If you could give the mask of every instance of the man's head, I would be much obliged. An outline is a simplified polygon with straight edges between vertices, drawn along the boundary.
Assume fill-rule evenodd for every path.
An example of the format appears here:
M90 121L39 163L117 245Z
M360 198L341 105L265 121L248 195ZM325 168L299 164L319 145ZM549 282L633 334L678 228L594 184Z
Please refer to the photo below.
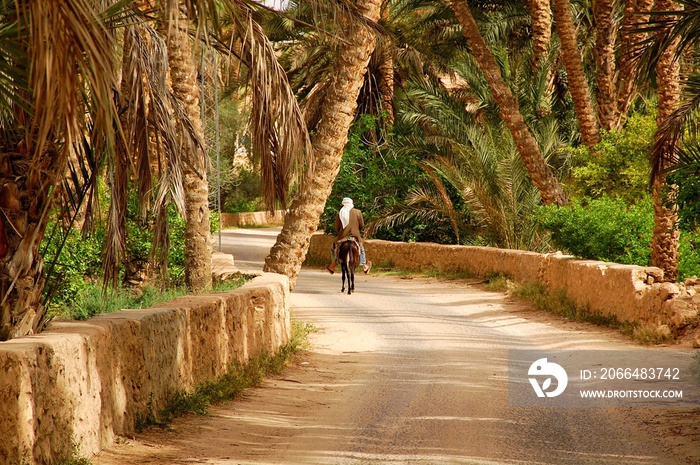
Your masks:
M347 197L342 199L342 205L349 208L353 208L353 201L351 198Z

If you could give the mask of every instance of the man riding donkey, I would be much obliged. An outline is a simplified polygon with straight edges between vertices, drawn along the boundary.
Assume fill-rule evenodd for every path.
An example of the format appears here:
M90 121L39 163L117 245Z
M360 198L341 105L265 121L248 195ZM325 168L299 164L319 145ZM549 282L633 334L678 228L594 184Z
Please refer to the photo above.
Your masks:
M360 250L360 259L359 263L362 267L365 274L369 272L372 266L372 261L367 262L366 257L365 250L362 242L361 235L365 227L362 212L354 207L352 199L347 197L342 200L342 207L336 216L335 227L337 237L331 248L331 255L332 261L325 267L332 275L335 271L336 257L336 251L338 243L352 238L358 243Z

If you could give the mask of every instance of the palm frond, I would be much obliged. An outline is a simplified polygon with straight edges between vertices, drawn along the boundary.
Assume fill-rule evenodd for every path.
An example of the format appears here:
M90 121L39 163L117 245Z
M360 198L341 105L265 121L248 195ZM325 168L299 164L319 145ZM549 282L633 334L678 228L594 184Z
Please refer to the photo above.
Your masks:
M383 229L391 229L404 224L412 220L421 220L431 223L448 223L455 235L457 243L461 243L460 230L468 229L462 218L455 210L449 198L445 198L442 194L434 190L418 187L407 193L404 204L398 206L399 211L391 213L386 212L367 226L367 234L370 236Z
M172 201L180 212L184 216L183 158L184 148L183 144L194 145L200 144L190 121L167 85L168 70L167 48L162 36L143 18L133 17L123 23L124 37L121 113L125 142L109 160L109 175L112 179L108 228L109 241L105 249L104 269L105 283L116 283L120 264L124 256L126 235L125 224L128 184L131 179L135 179L138 186L138 199L144 218L150 211L158 219L163 219L166 205ZM157 222L153 251L163 250L163 222ZM184 139L179 134L186 135Z
M72 153L81 153L85 134L100 134L100 138L91 140L97 153L112 151L115 145L115 133L116 110L112 97L116 82L116 65L113 58L113 34L105 27L105 13L97 8L103 6L88 0L70 0L49 3L24 1L2 2L9 22L16 26L15 45L4 45L18 59L19 50L26 50L27 73L21 64L8 85L17 86L14 90L5 88L6 92L16 93L21 99L11 104L18 107L26 106L24 114L17 110L14 122L22 126L24 140L21 144L28 160L25 176L35 193L39 218L37 227L33 227L31 234L24 235L13 258L14 280L32 265L33 254L24 252L32 249L42 236L55 193L60 190L52 188L63 174ZM14 287L14 281L7 288L3 301L8 297ZM35 325L42 324L43 316L39 315L35 320ZM12 131L6 125L3 132L6 138Z
M481 244L485 241L503 247L528 249L541 243L530 214L540 201L540 194L533 185L512 139L499 123L476 117L448 92L441 90L437 82L428 80L408 83L405 92L405 101L399 116L401 122L414 124L414 133L396 141L396 150L409 152L423 160L420 164L433 182L433 197L446 204L445 197L466 207L471 223L478 225ZM561 143L558 136L556 121L550 118L538 125L538 138L543 144L543 152L551 158ZM515 62L507 76L517 80L527 63ZM541 83L538 88L521 93L522 98L534 98L549 87ZM464 211L455 207L451 210L443 207L442 218L449 218L452 213L457 214L464 225ZM404 215L390 216L391 220L410 218L414 214L409 208ZM436 209L425 202L425 208ZM476 74L468 77L476 82ZM462 242L473 240L466 236ZM406 200L416 198L413 193Z
M311 154L311 144L305 120L283 69L277 60L275 51L259 24L255 22L249 10L236 11L235 20L239 29L246 32L242 47L249 68L250 90L252 95L251 126L254 152L261 161L261 170L262 186L268 209L273 210L277 200L284 206L286 202L286 193L292 178L298 178L304 165L304 154ZM314 169L309 165L306 169Z
M700 73L694 73L687 77L684 81L680 106L658 127L650 158L652 171L650 179L654 179L658 174L671 171L678 160L679 153L682 149L682 142L686 136L691 140L697 139L699 134L697 112L700 107Z
M4 56L0 63L0 126L3 131L11 130L14 119L16 107L27 113L32 112L28 99L29 89L29 83L28 54L26 50L17 39L23 34L19 19L9 20L17 15L14 9L14 1L0 1L0 16L6 19L0 27L0 56Z
M647 38L634 45L628 53L639 59L639 70L646 71L645 76L649 77L653 72L663 52L673 46L675 59L679 59L684 52L692 48L700 36L700 2L693 0L678 0L677 3L682 7L673 11L652 11L648 13L650 17L646 24L636 26L633 32L645 35Z
M113 39L90 0L67 0L63 2L19 2L20 13L25 19L27 26L29 60L32 64L29 79L31 94L34 103L32 133L36 134L32 141L32 150L36 153L42 153L51 137L58 136L65 141L61 166L65 166L65 161L69 148L80 141L86 128L86 121L80 115L80 105L87 96L94 111L92 118L95 130L104 136L106 147L114 147L114 126L116 111L112 96L116 86L112 43ZM74 84L83 82L88 91L84 93Z

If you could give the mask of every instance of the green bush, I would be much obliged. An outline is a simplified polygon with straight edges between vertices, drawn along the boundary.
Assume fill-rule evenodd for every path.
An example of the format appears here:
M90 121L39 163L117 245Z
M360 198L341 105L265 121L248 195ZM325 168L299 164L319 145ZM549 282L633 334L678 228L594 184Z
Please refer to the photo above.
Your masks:
M675 199L679 209L678 213L680 228L689 231L696 231L700 225L700 144L694 142L683 147L679 154L679 161L674 170L667 178L668 185L675 185Z
M233 176L230 184L222 187L222 211L229 213L240 213L258 211L264 208L264 203L262 198L261 183L260 175L255 170L242 169L237 175Z
M579 257L625 264L648 265L650 257L650 249L653 227L653 210L649 196L635 205L627 205L623 199L604 196L600 198L560 208L553 206L539 207L536 215L539 225L550 233L552 241L555 247Z
M94 307L108 307L113 304L107 301L102 303L103 297L109 300L116 296L102 295L103 259L103 248L106 238L106 225L98 223L94 231L87 236L75 229L70 229L65 236L61 223L51 222L47 228L47 234L43 240L41 249L45 262L44 270L46 274L47 286L45 293L45 301L53 307L51 313L70 314L74 312L73 318L85 318L97 313L90 310ZM151 262L152 256L154 221L152 217L142 218L135 196L128 203L126 219L126 240L125 259L132 271ZM168 257L168 271L163 284L167 287L177 287L182 285L184 281L185 251L184 247L185 225L184 221L177 213L173 205L167 207L168 235L167 253ZM211 222L212 234L218 230L218 214L212 211ZM127 271L123 265L120 271L120 280L125 281ZM117 307L127 305L123 302L113 303ZM76 305L82 308L71 309Z
M104 241L106 231L99 225L91 235L83 235L80 230L72 229L65 233L60 223L52 222L47 227L47 233L42 242L40 249L45 262L44 270L47 280L46 297L61 302L72 302L87 282L96 282L102 274L102 245Z
M653 211L651 199L648 197L637 205L627 206L623 200L618 198L602 197L583 205L578 204L560 208L551 206L539 208L536 216L540 227L548 231L555 247L581 258L605 261L624 264L649 265L653 227ZM681 231L679 249L679 281L694 275L700 277L700 232Z
M365 134L376 132L376 117L363 115L352 125L339 172L321 218L320 228L329 233L335 234L335 216L340 208L343 197L351 197L356 208L361 209L367 225L402 203L406 193L423 181L430 182L416 163L417 159L408 154L395 152L387 153L381 148L365 142ZM387 240L412 241L454 242L454 238L446 237L449 233L449 227L437 226L431 222L419 219L415 219L395 228L378 230L373 237Z
M125 275L146 266L152 260L154 237L154 231L155 219L150 215L143 219L135 195L129 201L126 218L126 239L125 262L130 264L127 271L122 266L121 275L122 281L127 281L130 276ZM167 273L164 277L168 286L178 286L183 284L183 280L185 261L184 243L185 233L185 224L173 205L168 205L166 213L168 225L168 244L164 244L167 248ZM217 226L212 220L212 228Z
M582 146L572 150L572 167L569 179L567 184L572 198L599 198L603 196L620 197L633 204L647 196L650 172L649 161L649 153L656 127L654 112L647 114L634 114L628 121L623 130L603 133L602 140L593 152Z
M560 209L553 207L540 207L537 216L540 226L550 232L554 246L579 257L626 264L649 265L653 224L653 210L649 192L649 152L656 127L654 111L647 114L633 114L623 130L604 133L597 152L591 153L586 147L572 148L573 164L567 185L573 205ZM669 183L677 185L676 198L679 209L680 246L679 280L695 275L700 275L700 232L695 232L700 220L700 181L697 175L700 170L700 157L686 156L679 170L668 176Z
M680 254L679 261L679 281L681 281L692 276L700 276L700 232L681 231L679 249Z

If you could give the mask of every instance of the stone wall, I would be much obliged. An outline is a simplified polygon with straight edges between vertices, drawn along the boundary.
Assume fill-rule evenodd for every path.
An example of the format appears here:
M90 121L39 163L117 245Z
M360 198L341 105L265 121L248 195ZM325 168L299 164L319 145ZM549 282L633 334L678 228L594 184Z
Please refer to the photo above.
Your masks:
M75 443L82 455L91 455L113 441L116 435L128 435L134 432L137 417L164 406L168 394L175 390L188 389L224 374L233 362L247 362L251 357L265 352L276 353L290 338L289 287L287 277L275 274L265 274L233 291L200 296L181 297L148 309L128 310L101 316L82 322L54 322L47 331L37 335L0 343L0 464L49 463L69 451Z
M278 210L273 214L266 212L234 213L221 213L221 220L222 228L235 227L263 226L268 225L282 225L284 222L285 210Z
M377 264L389 264L401 269L416 271L435 269L443 271L461 271L480 277L500 273L520 282L539 282L548 292L562 292L578 306L603 315L614 315L621 321L639 323L644 326L655 328L666 325L674 332L698 325L698 310L700 306L700 284L697 279L690 279L681 284L662 283L663 273L659 268L624 265L586 260L578 260L571 256L560 254L541 254L532 252L484 247L457 246L428 243L407 243L378 240L365 240L367 258ZM312 238L307 258L308 262L320 263L329 261L333 236L315 234Z

